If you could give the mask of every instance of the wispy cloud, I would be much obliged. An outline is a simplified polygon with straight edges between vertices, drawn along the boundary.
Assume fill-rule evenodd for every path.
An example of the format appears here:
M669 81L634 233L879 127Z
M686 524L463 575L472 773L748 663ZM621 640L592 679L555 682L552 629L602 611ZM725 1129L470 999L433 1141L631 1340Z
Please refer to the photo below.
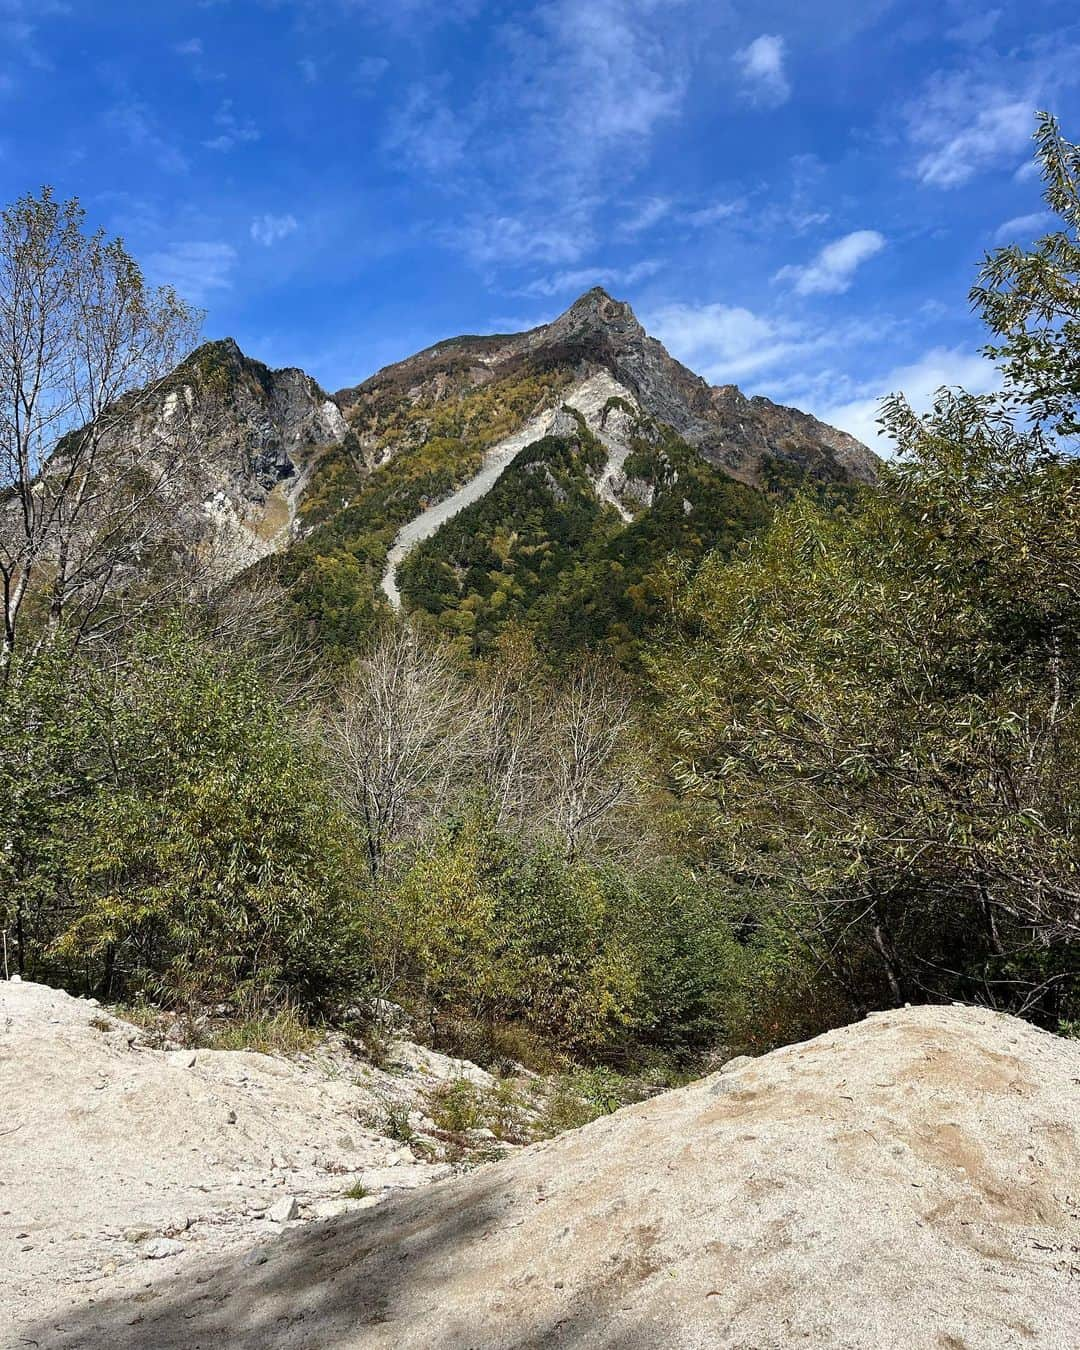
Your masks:
M735 53L734 59L741 72L743 92L754 104L767 107L779 106L787 101L791 94L791 86L785 70L785 40L781 35L763 34Z
M116 105L106 113L107 124L126 141L130 149L137 152L146 159L151 160L162 170L169 173L182 173L187 171L189 164L187 157L172 138L163 132L153 114L146 104L136 100L127 100Z
M965 183L978 173L1004 160L1014 160L1028 142L1033 124L1033 102L1027 97L1018 97L1006 91L978 86L962 76L942 79L910 115L911 138L923 150L915 165L916 176L927 186L951 188Z
M598 285L608 287L630 286L657 274L662 268L662 263L653 259L647 259L623 268L599 267L568 270L535 280L521 289L517 294L535 298L577 294Z
M994 240L999 243L1016 242L1027 242L1048 230L1056 219L1049 211L1041 211L1012 218L1002 223L994 232Z
M198 57L202 56L204 51L202 39L196 37L176 43L173 50L181 56L190 57Z
M644 316L646 327L666 345L673 354L714 383L734 382L775 367L820 346L820 339L804 325L784 318L760 315L744 307L713 303L703 305L673 304L661 307Z
M227 289L232 285L232 274L236 260L236 250L227 243L219 241L186 241L173 244L167 248L150 254L146 260L146 272L155 283L171 285L182 297L201 305L216 292Z
M37 34L41 20L68 13L68 5L58 0L0 0L0 94L14 92L24 86L26 73L51 70L54 66Z
M890 439L882 434L876 423L880 413L882 400L891 393L903 393L916 412L925 412L931 407L935 393L942 387L959 387L972 394L988 393L1000 387L1000 375L991 362L973 352L957 347L936 346L911 363L893 368L878 376L859 382L852 391L852 396L842 401L821 400L813 410L821 419L850 433L879 453L888 455L895 448ZM832 384L843 383L843 376L836 376Z
M295 216L291 214L277 215L267 213L259 216L251 222L250 231L251 238L261 246L269 247L296 232L299 227Z
M457 168L463 161L467 144L474 128L477 116L477 110L458 111L447 100L440 83L418 84L413 85L407 92L404 104L391 114L385 145L388 150L411 166L434 176L440 176Z
M775 280L789 282L797 293L802 295L825 294L839 294L848 291L859 267L882 250L886 244L885 236L874 230L858 230L850 233L824 246L810 262L802 266L790 265L781 268L775 275Z
M974 46L986 42L994 33L1002 17L1002 10L998 8L974 11L946 30L945 36L951 41L961 44Z
M738 200L733 201L718 202L706 207L699 208L685 212L680 215L680 221L696 229L704 229L741 214L745 207L745 202Z
M541 263L558 265L575 262L592 247L594 236L590 225L583 215L567 215L554 222L537 221L524 215L474 215L461 224L444 229L441 236L446 242L461 249L475 262L481 265Z
M374 83L380 79L390 67L390 63L387 58L380 56L370 56L361 59L356 65L354 71L355 80L364 85Z
M494 33L495 63L491 77L465 92L448 82L428 81L412 86L391 116L385 147L394 161L428 174L449 198L468 197L473 210L464 224L441 234L465 250L472 262L488 267L528 260L570 264L586 256L595 235L595 212L622 194L661 126L677 117L683 107L692 52L685 24L671 21L673 8L701 9L701 0L591 0L549 0L536 6L522 7Z
M232 99L226 99L220 106L214 117L214 124L218 131L216 135L203 141L204 148L218 152L228 152L239 145L260 140L260 131L250 119L238 117L234 109Z
M621 234L628 236L634 236L648 231L671 214L673 203L668 197L654 196L644 201L635 209L621 219L618 227Z

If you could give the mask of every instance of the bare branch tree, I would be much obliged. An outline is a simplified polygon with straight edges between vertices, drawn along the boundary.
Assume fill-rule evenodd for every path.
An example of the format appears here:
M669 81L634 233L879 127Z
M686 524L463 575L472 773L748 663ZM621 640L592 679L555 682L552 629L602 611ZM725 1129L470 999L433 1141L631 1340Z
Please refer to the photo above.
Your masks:
M170 407L175 426L138 444L122 434L134 415L159 395L162 378L192 344L198 326L196 314L170 289L151 290L121 240L84 232L84 212L76 200L60 204L46 187L40 197L25 197L0 214L0 586L3 592L3 630L0 636L0 679L6 675L18 638L20 619L29 596L41 595L49 634L76 613L84 631L126 562L136 560L155 535L151 519L163 499L163 484L182 438L176 434L187 408Z
M586 845L595 843L614 813L631 805L638 797L638 779L633 762L637 733L630 690L601 657L591 656L582 661L555 695L549 709L544 736L543 794L549 819L564 842L567 856L572 861Z
M389 848L426 815L438 815L476 748L477 719L458 667L446 647L423 638L414 627L405 622L386 627L350 671L330 720L329 737L337 759L340 786L346 802L364 822L371 874L376 879L383 873Z

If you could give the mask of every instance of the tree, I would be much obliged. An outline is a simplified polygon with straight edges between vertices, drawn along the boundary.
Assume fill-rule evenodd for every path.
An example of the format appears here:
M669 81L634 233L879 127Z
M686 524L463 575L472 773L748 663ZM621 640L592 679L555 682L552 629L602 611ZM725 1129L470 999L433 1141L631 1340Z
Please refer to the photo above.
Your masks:
M630 685L611 669L611 661L592 655L579 662L561 687L554 692L546 721L541 791L547 816L564 843L567 859L572 860L588 845L597 841L613 814L636 800L638 785L634 764L637 730Z
M345 802L363 823L371 877L378 880L386 866L388 851L409 829L415 829L425 814L438 815L445 805L447 792L475 751L476 718L458 667L448 648L428 639L406 621L387 625L349 670L329 719L328 735L337 766L338 783Z
M1059 219L1061 228L1050 232L1030 252L1012 244L998 249L986 258L970 297L999 341L987 347L987 354L1000 362L1011 395L1040 427L1047 427L1062 437L1080 433L1080 163L1080 147L1063 139L1055 117L1040 112L1035 136L1046 204Z
M0 585L3 591L3 630L0 634L0 678L7 677L27 602L33 597L43 610L46 634L55 635L63 622L70 622L77 637L85 631L124 564L136 560L154 532L151 522L163 504L162 487L183 440L178 431L187 411L179 394L169 410L174 425L136 445L120 433L135 412L156 394L163 376L192 343L197 329L196 315L170 288L150 289L122 241L84 231L85 214L76 199L60 204L46 187L39 197L26 196L0 214Z
M1008 248L986 262L976 297L1005 341L996 349L1009 383L1003 398L941 391L930 414L920 417L899 397L887 401L882 420L900 448L877 488L842 516L798 500L735 564L710 558L678 600L678 639L655 659L683 793L703 806L702 833L716 862L775 898L819 965L860 1006L937 995L975 997L1040 1016L1051 1025L1075 1015L1080 928L1080 466L1045 435L1068 432L1076 395L1076 198L1076 153L1045 120L1038 138L1050 204L1063 209L1066 230L1027 255Z
M231 1001L253 1012L286 998L310 1007L348 988L357 978L355 907L361 873L355 836L335 801L322 768L250 659L200 640L175 621L132 640L119 685L98 697L103 732L87 793L67 835L58 895L62 917L51 951L42 954L64 971L95 970L103 996L114 997L148 989L169 1001Z

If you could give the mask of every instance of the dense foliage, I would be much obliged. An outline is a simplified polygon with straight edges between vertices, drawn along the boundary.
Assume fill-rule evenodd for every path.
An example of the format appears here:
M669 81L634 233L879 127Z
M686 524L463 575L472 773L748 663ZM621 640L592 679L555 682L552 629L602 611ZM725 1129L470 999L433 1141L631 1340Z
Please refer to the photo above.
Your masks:
M692 569L711 549L723 558L768 521L772 506L766 495L735 481L705 461L670 432L645 421L625 462L623 498L633 513L629 522L597 496L595 484L606 462L606 452L582 423L573 438L550 436L523 451L486 496L457 515L411 554L398 572L403 594L414 612L430 615L438 629L479 656L510 626L526 627L544 650L557 659L603 642L627 668L636 668L644 641L666 615L667 576L673 564Z
M917 418L900 398L887 405L884 418L901 451L877 490L847 515L828 514L803 500L784 512L767 535L732 566L711 558L679 600L680 640L657 661L679 784L701 811L694 819L702 847L735 876L771 890L827 980L859 1006L945 995L980 1000L1040 1017L1052 1026L1074 1022L1080 1009L1080 784L1080 474L1075 460L1043 432L1072 428L1079 394L1069 336L1076 319L1077 155L1047 122L1040 137L1050 204L1062 209L1070 233L1049 236L1030 257L1008 248L987 261L976 297L1003 336L1007 394L983 399L942 391L931 414ZM1048 325L1031 334L1024 324L1034 314Z

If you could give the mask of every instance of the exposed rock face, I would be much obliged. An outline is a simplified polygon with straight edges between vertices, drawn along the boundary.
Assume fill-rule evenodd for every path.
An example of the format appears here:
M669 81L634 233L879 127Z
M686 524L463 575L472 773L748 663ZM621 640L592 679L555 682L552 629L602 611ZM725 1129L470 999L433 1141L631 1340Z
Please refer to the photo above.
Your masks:
M1024 1345L1060 1350L1080 1344L1080 1047L1002 1015L966 1007L925 1007L892 1012L757 1059L612 1115L486 1169L284 1234L272 1247L192 1264L157 1287L153 1301L99 1300L23 1327L20 1342L83 1350L182 1350L226 1344L236 1350L388 1350L578 1346L678 1350L785 1350L794 1345L846 1350L1011 1350Z
M141 447L151 446L159 463L175 461L165 482L178 522L186 521L188 536L196 536L209 523L218 570L228 575L288 543L297 505L320 450L341 440L348 429L338 406L300 369L273 370L243 354L232 338L204 344L176 369L158 391L133 396L131 416L124 429L124 438Z
M764 462L771 458L818 477L873 482L880 461L856 439L807 414L760 397L747 398L734 386L712 387L669 355L661 343L647 334L629 306L595 287L552 323L519 335L454 338L383 370L361 385L338 393L337 400L360 431L378 427L380 407L402 395L416 404L435 402L464 389L479 387L519 371L565 364L580 378L604 369L631 392L647 414L672 428L711 462L736 478L755 485L761 483Z

